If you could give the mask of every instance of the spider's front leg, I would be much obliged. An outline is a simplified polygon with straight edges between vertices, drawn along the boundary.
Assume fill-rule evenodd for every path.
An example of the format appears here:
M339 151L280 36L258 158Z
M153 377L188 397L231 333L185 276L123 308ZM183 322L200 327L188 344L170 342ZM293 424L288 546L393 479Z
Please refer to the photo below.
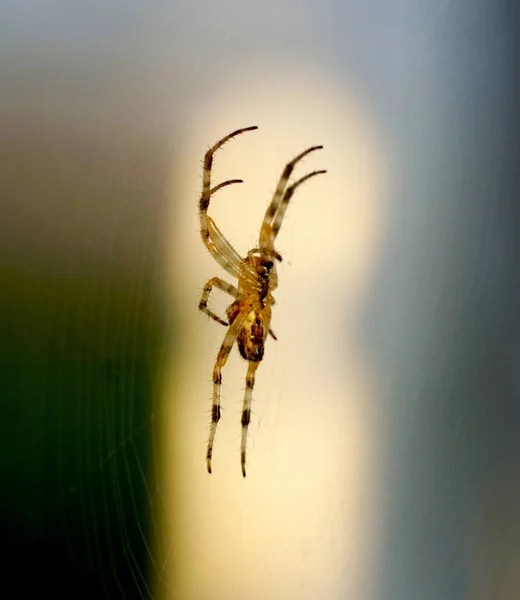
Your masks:
M296 188L309 178L327 172L324 170L315 171L303 177L287 188L288 181L297 163L310 153L323 148L321 145L311 147L301 153L286 165L277 186L270 204L267 209L265 214L260 233L259 244L260 248L274 250L274 241L280 228L288 203Z
M207 213L209 206L211 197L219 190L229 185L237 183L242 183L242 179L234 179L223 182L211 188L211 172L214 154L220 148L228 141L239 134L249 131L256 130L258 126L253 126L237 130L226 136L218 142L206 152L204 159L203 174L203 185L202 194L199 201L199 210L200 230L202 239L208 250L216 261L227 271L234 277L238 277L240 273L242 261L238 254L222 234Z

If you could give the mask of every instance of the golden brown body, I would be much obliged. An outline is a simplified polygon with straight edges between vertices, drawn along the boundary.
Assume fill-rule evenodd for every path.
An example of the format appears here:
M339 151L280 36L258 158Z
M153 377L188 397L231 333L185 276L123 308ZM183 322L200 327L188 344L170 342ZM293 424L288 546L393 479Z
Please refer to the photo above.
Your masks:
M248 314L244 323L237 336L237 343L240 354L246 360L254 362L258 362L263 359L265 342L269 331L264 325L264 316L261 310L253 310ZM239 314L241 309L240 300L236 300L226 311L231 325Z

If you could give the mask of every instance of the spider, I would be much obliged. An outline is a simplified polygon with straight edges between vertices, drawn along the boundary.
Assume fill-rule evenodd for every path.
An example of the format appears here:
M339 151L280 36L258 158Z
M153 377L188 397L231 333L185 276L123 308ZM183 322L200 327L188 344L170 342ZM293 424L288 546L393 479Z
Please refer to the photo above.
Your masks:
M206 455L208 473L212 472L211 462L217 425L221 417L220 396L223 368L236 341L241 356L248 362L241 421L242 428L240 456L242 475L246 477L246 443L251 414L252 395L256 371L264 355L264 346L268 335L277 339L270 327L272 312L271 307L275 302L272 292L278 287L276 261L281 262L283 257L273 248L289 202L297 188L307 180L326 171L316 170L302 177L287 187L289 178L296 164L307 155L324 146L313 146L302 152L286 165L280 177L272 199L267 209L261 226L258 247L251 249L243 259L223 235L211 217L207 215L211 197L219 190L229 185L244 182L239 179L227 180L211 188L211 170L215 153L229 140L245 132L257 130L257 125L236 130L223 138L207 151L204 157L202 194L199 203L199 210L201 237L207 249L219 265L238 281L238 288L218 277L211 278L204 287L198 308L218 323L228 328L217 356L213 371L213 392L210 429ZM226 310L228 321L222 319L207 307L210 292L215 287L236 299Z

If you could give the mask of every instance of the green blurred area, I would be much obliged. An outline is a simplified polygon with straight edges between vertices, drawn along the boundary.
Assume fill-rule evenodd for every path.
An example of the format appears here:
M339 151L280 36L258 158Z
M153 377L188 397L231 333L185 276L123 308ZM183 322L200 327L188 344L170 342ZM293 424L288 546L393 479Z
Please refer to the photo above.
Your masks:
M156 147L130 132L123 143L110 137L108 132L94 131L90 142L67 131L66 123L48 124L41 130L28 128L23 136L5 136L0 152L8 189L1 227L0 294L2 397L2 494L0 504L4 533L6 586L18 580L24 598L47 591L55 598L76 597L114 597L114 590L144 589L150 557L145 542L154 497L153 440L156 426L155 411L160 391L161 370L172 343L171 306L166 306L162 274L165 262L164 235L168 199L163 189L168 176ZM23 116L8 128L23 131Z

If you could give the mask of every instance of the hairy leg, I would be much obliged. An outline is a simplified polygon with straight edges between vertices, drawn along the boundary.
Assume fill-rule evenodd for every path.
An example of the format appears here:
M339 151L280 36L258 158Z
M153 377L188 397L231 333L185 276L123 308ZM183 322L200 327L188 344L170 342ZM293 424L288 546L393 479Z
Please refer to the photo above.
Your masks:
M204 287L201 299L199 303L199 310L200 310L208 315L214 320L224 326L228 326L228 323L216 315L214 312L207 308L208 301L212 288L216 287L222 291L236 298L239 293L237 288L218 277L214 277L208 281Z
M232 275L237 277L240 272L240 261L236 259L239 256L222 234L216 226L210 219L207 214L211 196L219 190L226 186L236 183L242 183L242 180L236 179L226 181L211 188L211 169L215 152L224 145L227 141L244 132L258 129L254 126L237 130L225 137L207 151L204 159L203 176L203 186L202 193L199 203L199 213L201 237L208 250L218 263Z
M306 175L287 188L283 196L272 224L272 237L270 243L273 243L279 232L288 204L296 189L298 187L307 180L314 176L326 173L326 170L317 170Z
M241 422L242 426L241 445L241 465L243 477L246 477L246 450L248 429L251 417L251 411L252 397L255 380L255 373L260 363L250 361L248 364L248 369L246 377L246 388L244 397Z
M245 320L251 309L251 306L246 306L242 312L240 312L229 328L218 353L213 372L213 394L210 429L207 448L206 459L208 472L212 473L211 464L213 448L217 425L221 417L220 402L220 393L222 378L221 370L226 363L230 352L243 325Z
M260 233L259 244L260 248L265 248L268 246L272 236L273 219L279 206L289 179L297 163L301 160L308 154L316 150L323 148L323 146L314 146L301 153L286 165L279 180L271 202L266 211Z

